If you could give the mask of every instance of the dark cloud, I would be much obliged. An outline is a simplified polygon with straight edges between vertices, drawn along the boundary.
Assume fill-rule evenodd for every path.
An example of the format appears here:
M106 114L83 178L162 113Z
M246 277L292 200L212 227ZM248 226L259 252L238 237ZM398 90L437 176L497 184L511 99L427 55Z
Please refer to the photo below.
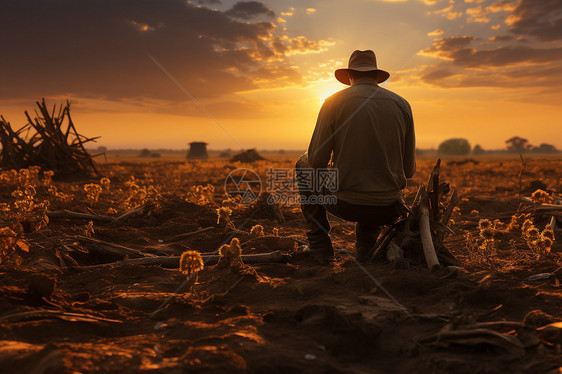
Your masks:
M220 4L222 3L221 0L198 0L196 1L198 4L205 5L209 5Z
M516 34L533 36L542 41L551 41L562 40L562 1L558 0L521 0L511 14L507 19L507 23L510 24L510 31Z
M479 68L502 67L520 64L541 64L556 61L562 59L562 47L552 48L536 48L518 44L485 49L479 49L468 46L470 43L476 39L471 36L464 36L460 37L448 37L435 39L433 46L422 51L423 54L432 56L451 61L455 65L474 68Z
M425 83L445 87L473 87L477 86L498 87L518 87L522 86L553 87L562 83L562 72L559 66L562 59L562 45L553 42L562 40L562 2L558 0L532 1L528 0L514 1L500 0L486 7L487 12L505 14L505 21L509 26L510 34L494 35L484 42L473 36L446 36L434 39L431 47L422 50L421 54L437 58L442 61L434 65L422 67L419 76ZM531 44L526 37L534 40Z
M271 18L275 17L275 13L270 9L266 7L263 3L255 1L241 1L236 3L231 9L224 13L230 16L236 18L247 20L255 18L263 15Z
M438 82L436 81L441 81L446 78L447 78L452 76L456 74L452 71L446 68L437 68L422 75L422 80L429 83Z
M510 35L497 35L499 36L495 36L491 38L490 39L490 40L495 41L510 41L514 39L514 37Z
M525 101L550 102L558 104L560 95L559 88L562 83L562 67L556 66L536 66L530 69L525 67L514 67L507 69L486 70L486 69L475 70L468 72L465 70L449 70L449 66L445 64L439 64L427 70L421 77L422 81L429 84L446 88L473 87L497 87L518 89L521 88L534 88L537 92L537 96L526 96ZM545 97L540 95L545 93Z
M154 64L145 53L151 54L197 97L217 97L239 91L257 88L256 82L279 79L286 84L300 82L301 77L297 70L287 65L286 56L307 48L312 51L320 50L322 42L313 41L299 42L281 35L274 22L239 22L225 13L194 5L184 0L20 0L0 2L0 33L6 37L0 39L2 83L0 87L0 98L32 98L61 95L112 99L147 98L162 100L186 100L185 96Z

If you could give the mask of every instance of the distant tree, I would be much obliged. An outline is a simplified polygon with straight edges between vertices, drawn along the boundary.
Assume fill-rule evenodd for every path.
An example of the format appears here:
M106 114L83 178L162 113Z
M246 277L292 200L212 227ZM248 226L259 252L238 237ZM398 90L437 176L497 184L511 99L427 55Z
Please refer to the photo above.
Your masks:
M479 145L475 145L472 151L473 154L476 155L480 155L485 153L486 151Z
M438 148L438 154L443 155L466 155L470 153L471 149L470 144L467 139L461 138L453 138L446 140L441 143Z
M152 157L152 152L148 149L142 149L139 155L139 157Z
M537 153L554 153L558 152L557 148L553 145L545 143L543 143L539 145L541 146L535 147L533 147L531 151Z
M505 141L507 145L507 150L510 152L521 153L529 151L532 147L528 142L528 139L522 138L518 136L515 136Z

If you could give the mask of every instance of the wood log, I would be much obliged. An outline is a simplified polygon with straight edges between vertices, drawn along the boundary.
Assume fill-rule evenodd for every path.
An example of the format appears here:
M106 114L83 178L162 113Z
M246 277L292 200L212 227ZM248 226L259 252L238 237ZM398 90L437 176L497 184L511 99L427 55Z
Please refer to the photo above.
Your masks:
M63 210L61 211L49 211L45 214L51 219L79 219L95 221L104 222L115 222L116 220L115 218L108 216L99 215L76 212L71 211L67 210Z
M166 268L176 269L179 268L179 264L180 256L158 256L160 257L131 259L108 263L95 265L84 266L78 267L81 269L89 269L110 266L126 265L159 266ZM242 255L241 258L243 262L247 264L266 263L279 263L286 262L290 256L279 251L270 252L270 253L252 254ZM208 266L217 264L221 256L216 254L209 255L202 255L203 263Z
M445 225L447 225L449 221L454 209L459 202L457 191L455 190L450 197L448 205L443 215L441 222Z
M551 229L553 233L556 232L557 224L557 218L554 216L552 216L548 225Z
M6 315L0 316L0 321L20 321L30 319L43 319L56 318L73 322L85 322L98 323L100 322L123 323L119 320L110 319L89 314L76 313L53 310L32 310L29 311L13 313Z
M141 212L148 208L151 205L149 204L145 205L143 205L135 208L129 211L114 219L115 222L124 220L132 215L136 213Z
M172 236L169 240L169 241L173 241L179 239L181 239L195 235L211 230L215 228L215 227L210 226L212 227L208 227L191 232L185 233L180 234Z
M427 191L429 198L429 212L432 219L436 221L439 220L439 202L440 198L439 189L439 179L441 159L439 158L430 175L428 184Z
M102 251L108 253L121 255L123 257L127 256L142 257L156 257L155 255L143 252L139 250L131 248L126 247L118 244L96 239L83 236L75 236L76 240L100 244L101 246L97 248L98 251Z
M434 246L431 230L429 216L428 199L426 191L422 190L422 197L420 202L419 211L419 221L420 233L424 255L429 269L432 270L440 265Z

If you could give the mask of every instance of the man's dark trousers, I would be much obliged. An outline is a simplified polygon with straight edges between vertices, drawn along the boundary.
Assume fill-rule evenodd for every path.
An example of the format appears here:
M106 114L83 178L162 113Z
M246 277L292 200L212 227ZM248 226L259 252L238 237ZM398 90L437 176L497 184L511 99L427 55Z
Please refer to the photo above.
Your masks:
M327 216L327 211L336 216L347 221L356 222L356 243L357 255L360 260L366 260L365 256L375 245L381 226L394 222L400 215L400 202L387 206L377 206L352 204L338 199L336 203L323 205L318 203L309 204L311 196L325 193L312 191L302 187L304 183L299 177L299 170L310 169L306 153L296 162L296 173L299 190L302 200L301 209L310 230L307 234L310 250L317 253L325 254L329 256L333 255L333 247L329 236L330 226Z

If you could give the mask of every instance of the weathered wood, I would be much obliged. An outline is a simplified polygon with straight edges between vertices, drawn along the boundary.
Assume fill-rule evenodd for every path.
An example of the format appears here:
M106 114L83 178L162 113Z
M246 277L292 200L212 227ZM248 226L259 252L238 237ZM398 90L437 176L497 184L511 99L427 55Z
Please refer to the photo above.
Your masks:
M379 256L387 247L391 240L395 238L399 231L394 227L390 227L377 241L374 246L369 253L368 259L372 260Z
M175 235L170 238L170 241L181 239L195 235L208 231L209 231L215 228L215 227L210 226L212 227L208 227L191 232Z
M20 169L32 166L39 166L45 170L52 170L58 175L85 175L98 174L92 159L84 147L85 142L95 141L96 137L88 138L78 134L70 116L70 104L67 100L66 106L60 105L57 116L56 105L49 111L43 98L40 102L36 102L35 118L32 119L29 113L25 110L25 114L28 123L15 132L9 123L2 117L0 121L0 140L2 144L2 151L0 155L0 166L8 168ZM64 122L67 127L65 132L62 128Z
M445 211L441 220L441 224L447 225L449 221L454 209L457 205L459 202L457 191L455 189L452 194L449 200L448 205Z
M117 220L114 217L99 215L83 213L66 210L60 211L49 211L45 214L51 219L76 219L96 221L103 222L113 222Z
M97 323L101 322L122 323L122 321L100 317L89 314L74 313L55 310L31 310L33 311L18 312L0 316L0 321L19 321L31 319L42 319L55 318L73 322L86 322Z
M430 215L434 221L439 220L439 202L440 198L439 189L439 179L441 159L439 158L430 175L428 184L427 191L429 198L429 209Z
M552 232L556 232L557 224L557 218L554 216L552 216L548 225L551 228Z
M80 269L89 269L107 266L129 265L158 266L175 269L179 268L179 261L181 256L158 256L160 257L130 259L98 265L81 266ZM269 252L269 253L241 255L242 261L247 264L266 263L279 263L286 262L289 258L289 256L279 251ZM213 254L209 255L202 255L202 258L205 265L213 265L217 264L221 256L217 254Z
M96 250L101 250L105 252L114 254L118 254L124 257L126 256L145 257L156 257L155 255L143 252L139 250L131 248L118 244L96 239L83 236L75 236L76 240L83 241L102 245Z
M131 210L114 219L114 221L121 221L127 218L136 213L141 212L148 208L149 205L142 205Z
M419 208L419 221L420 235L425 259L430 270L440 265L434 246L431 230L429 216L429 212L427 192L422 189L422 195Z

